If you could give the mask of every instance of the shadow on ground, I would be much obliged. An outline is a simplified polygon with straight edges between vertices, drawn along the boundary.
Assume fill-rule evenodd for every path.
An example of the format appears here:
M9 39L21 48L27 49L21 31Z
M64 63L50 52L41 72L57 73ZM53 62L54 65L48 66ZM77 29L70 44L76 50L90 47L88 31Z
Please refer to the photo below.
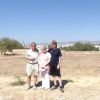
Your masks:
M67 85L69 83L73 83L73 80L62 80L63 86L64 89L65 85ZM42 84L41 80L39 83L38 81L37 87L40 87ZM52 81L50 81L50 86L51 88L54 84L54 82ZM59 86L58 80L57 82L58 86Z

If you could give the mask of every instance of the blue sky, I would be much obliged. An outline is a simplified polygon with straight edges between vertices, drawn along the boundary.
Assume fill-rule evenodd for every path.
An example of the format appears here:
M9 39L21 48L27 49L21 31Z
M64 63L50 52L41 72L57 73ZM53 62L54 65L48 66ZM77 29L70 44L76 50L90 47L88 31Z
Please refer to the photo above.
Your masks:
M100 41L100 0L0 0L0 37L8 37L16 39L22 42L23 41L26 43L28 43L32 41L41 42L49 42L54 39L61 42L64 41L74 41L83 40L83 41L87 40Z

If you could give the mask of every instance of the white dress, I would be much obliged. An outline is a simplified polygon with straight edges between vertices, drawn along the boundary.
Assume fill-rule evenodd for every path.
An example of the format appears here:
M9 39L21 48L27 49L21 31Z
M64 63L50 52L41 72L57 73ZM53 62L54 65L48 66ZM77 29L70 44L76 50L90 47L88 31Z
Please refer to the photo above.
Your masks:
M50 82L49 69L49 63L51 59L51 55L48 51L47 53L43 54L45 53L41 53L39 56L38 60L40 73L41 73L42 81L42 87L46 89L50 88Z

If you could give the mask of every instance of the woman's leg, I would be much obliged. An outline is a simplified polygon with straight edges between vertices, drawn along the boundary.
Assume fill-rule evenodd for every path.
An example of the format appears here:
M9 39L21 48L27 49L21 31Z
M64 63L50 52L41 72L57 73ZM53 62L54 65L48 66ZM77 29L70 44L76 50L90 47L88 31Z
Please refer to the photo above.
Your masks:
M50 87L50 77L48 72L46 72L45 75L45 89L49 89Z
M42 84L42 88L46 87L45 86L45 73L43 72L41 72Z

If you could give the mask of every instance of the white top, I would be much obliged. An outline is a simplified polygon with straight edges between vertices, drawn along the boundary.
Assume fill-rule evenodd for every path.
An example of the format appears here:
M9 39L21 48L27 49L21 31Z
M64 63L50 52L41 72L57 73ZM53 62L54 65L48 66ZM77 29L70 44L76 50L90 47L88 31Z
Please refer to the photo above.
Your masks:
M48 69L49 66L48 65L51 59L51 55L48 51L47 53L43 54L45 53L41 53L38 58L39 67L42 69L43 68L44 69Z
M36 60L32 61L29 60L28 62L30 63L34 63L38 62L37 59L38 59L38 55L39 55L37 51L33 51L32 49L29 49L26 54L26 58L32 58Z

